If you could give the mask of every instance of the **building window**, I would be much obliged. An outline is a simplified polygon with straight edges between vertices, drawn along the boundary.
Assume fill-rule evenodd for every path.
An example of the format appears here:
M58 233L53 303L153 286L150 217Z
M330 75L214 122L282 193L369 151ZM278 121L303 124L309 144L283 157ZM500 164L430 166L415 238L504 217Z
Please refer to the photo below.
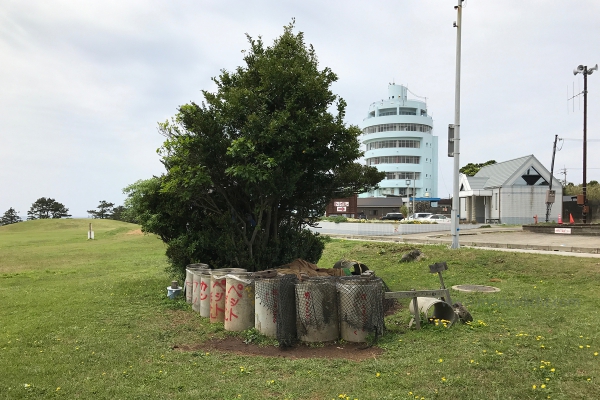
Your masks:
M424 132L426 133L431 132L432 128L430 126L421 124L401 123L395 124L383 124L370 126L363 129L363 134L368 134L380 132L395 131L405 131Z
M414 108L400 108L400 115L417 115L416 111L418 111Z
M384 156L382 157L376 157L370 158L366 160L367 165L388 164L420 164L420 156Z
M400 179L398 180L404 179L419 180L420 178L420 172L386 172L386 176L385 179Z
M397 109L395 108L388 108L386 109L380 109L379 112L379 116L397 115Z
M420 148L420 140L384 140L372 142L367 144L367 150L370 150L384 148Z

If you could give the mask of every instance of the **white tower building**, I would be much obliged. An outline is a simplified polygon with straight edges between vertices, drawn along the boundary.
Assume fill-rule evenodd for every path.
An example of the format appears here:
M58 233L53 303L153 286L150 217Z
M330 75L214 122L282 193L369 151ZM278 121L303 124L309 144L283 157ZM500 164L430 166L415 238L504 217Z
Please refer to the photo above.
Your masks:
M361 141L366 146L364 157L367 165L376 166L378 170L386 172L386 177L380 184L380 189L360 194L359 197L375 197L398 196L404 197L408 195L419 197L437 197L438 179L437 175L438 163L438 138L432 134L433 122L432 118L428 115L426 102L419 100L407 98L408 88L402 85L390 84L388 87L389 99L375 102L370 105L367 117L363 120Z

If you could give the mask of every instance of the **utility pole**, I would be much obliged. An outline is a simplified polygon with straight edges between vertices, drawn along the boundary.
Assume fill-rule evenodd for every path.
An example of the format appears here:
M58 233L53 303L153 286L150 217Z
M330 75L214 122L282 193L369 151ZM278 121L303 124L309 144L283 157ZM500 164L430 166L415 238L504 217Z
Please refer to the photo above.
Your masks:
M563 186L566 186L567 184L567 171L566 167L563 167L563 172L562 170L561 174L564 175L563 184Z
M549 218L551 207L555 200L555 191L552 190L552 185L554 177L553 176L555 158L558 135L555 135L555 138L553 148L551 168L551 172L550 176L549 187L546 198L546 215L545 222L547 223L549 222Z
M582 206L582 222L587 224L587 216L589 209L587 199L587 178L586 174L587 170L587 76L598 70L598 63L596 66L590 69L586 66L580 65L573 71L574 75L581 73L583 74L584 82L584 89L583 93L584 97L584 110L583 133L583 175L582 194L583 198L581 204L578 200L578 204Z
M453 140L454 148L453 154L454 160L453 193L451 216L451 229L452 241L451 248L456 249L460 248L459 241L459 232L460 216L459 211L460 207L459 188L459 176L460 162L459 158L460 152L460 82L461 60L461 43L462 13L462 6L463 0L458 0L457 4L454 8L457 10L457 19L453 26L457 28L456 55L455 99L455 107L454 130Z

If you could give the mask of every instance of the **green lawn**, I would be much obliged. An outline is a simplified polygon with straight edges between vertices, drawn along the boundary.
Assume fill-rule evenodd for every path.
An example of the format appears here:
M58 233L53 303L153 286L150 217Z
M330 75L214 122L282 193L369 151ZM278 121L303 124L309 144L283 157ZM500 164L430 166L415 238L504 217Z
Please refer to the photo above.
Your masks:
M164 246L155 236L136 234L138 226L114 221L93 220L96 240L86 241L89 220L43 220L0 227L0 398L131 399L340 399L528 399L597 398L600 391L600 318L598 295L600 259L551 256L464 249L452 251L443 246L422 246L426 260L405 264L398 263L403 252L412 247L396 244L336 240L329 242L319 266L330 267L341 257L360 260L380 275L393 290L438 288L437 275L428 274L427 264L446 260L450 269L443 275L447 284L490 284L503 290L493 294L465 294L452 291L453 300L465 303L476 320L470 325L455 325L449 329L427 326L420 331L406 329L410 317L406 308L386 320L388 332L377 344L385 351L381 357L359 362L337 359L307 359L297 360L243 356L214 352L183 352L171 350L174 344L196 344L212 336L226 336L221 324L210 324L182 301L166 300L166 287L172 278L165 273Z

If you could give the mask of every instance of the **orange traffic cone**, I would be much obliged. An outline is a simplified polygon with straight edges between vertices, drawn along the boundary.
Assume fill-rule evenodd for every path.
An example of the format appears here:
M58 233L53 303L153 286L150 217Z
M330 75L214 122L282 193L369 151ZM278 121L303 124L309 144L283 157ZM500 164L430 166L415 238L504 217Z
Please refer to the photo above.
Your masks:
M558 214L558 224L562 224L563 223L561 214Z
M569 223L572 224L574 223L574 220L571 213L570 212L570 216Z

